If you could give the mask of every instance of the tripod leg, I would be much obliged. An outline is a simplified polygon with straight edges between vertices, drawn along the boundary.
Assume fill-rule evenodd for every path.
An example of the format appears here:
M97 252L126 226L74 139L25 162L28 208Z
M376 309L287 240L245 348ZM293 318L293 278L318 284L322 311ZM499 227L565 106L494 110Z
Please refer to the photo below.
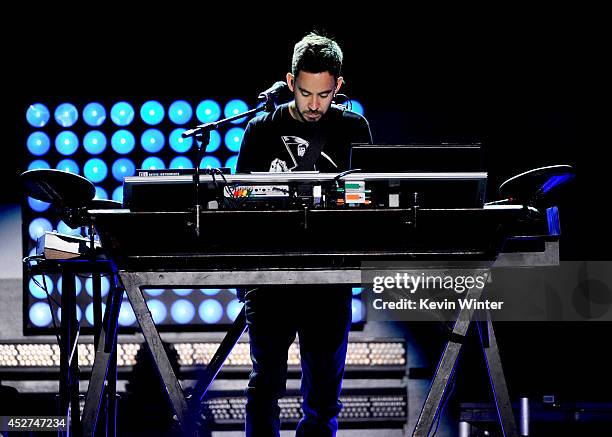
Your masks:
M496 338L489 312L486 310L486 322L481 322L477 323L478 328L488 370L490 381L494 396L499 419L502 429L503 436L518 436L516 423L510 400L502 365Z

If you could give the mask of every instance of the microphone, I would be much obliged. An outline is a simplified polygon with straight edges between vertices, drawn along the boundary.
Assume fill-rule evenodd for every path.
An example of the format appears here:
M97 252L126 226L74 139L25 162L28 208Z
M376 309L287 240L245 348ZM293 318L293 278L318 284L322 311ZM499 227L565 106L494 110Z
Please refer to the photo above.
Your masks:
M266 101L270 100L270 98L274 97L284 90L288 88L286 82L278 81L268 89L260 93L257 100L262 100Z

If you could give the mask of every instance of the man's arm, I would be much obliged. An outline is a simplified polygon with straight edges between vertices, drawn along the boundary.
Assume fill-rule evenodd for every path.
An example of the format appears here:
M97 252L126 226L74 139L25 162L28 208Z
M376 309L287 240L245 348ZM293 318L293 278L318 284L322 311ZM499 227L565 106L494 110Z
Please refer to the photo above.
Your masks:
M258 133L257 125L252 119L247 125L243 137L236 167L236 173L245 173L258 170L260 153L256 150L261 146L259 139L260 135Z

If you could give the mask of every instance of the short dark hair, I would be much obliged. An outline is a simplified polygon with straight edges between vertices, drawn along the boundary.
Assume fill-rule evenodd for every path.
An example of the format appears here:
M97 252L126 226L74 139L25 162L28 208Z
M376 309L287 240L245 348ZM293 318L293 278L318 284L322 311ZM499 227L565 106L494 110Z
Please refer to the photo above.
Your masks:
M318 73L327 71L337 79L341 73L343 54L337 42L330 38L314 32L312 32L307 35L294 46L292 61L292 75L297 76L300 70L311 73Z

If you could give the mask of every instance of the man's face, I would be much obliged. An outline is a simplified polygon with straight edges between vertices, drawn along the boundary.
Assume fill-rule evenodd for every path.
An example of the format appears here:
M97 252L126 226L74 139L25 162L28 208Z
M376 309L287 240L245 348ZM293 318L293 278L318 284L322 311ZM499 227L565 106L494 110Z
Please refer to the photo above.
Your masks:
M312 73L301 71L295 77L290 73L287 74L287 82L290 89L294 94L297 115L301 121L308 122L315 122L319 121L329 108L332 102L334 95L338 92L343 81L341 76L337 80L328 72Z

